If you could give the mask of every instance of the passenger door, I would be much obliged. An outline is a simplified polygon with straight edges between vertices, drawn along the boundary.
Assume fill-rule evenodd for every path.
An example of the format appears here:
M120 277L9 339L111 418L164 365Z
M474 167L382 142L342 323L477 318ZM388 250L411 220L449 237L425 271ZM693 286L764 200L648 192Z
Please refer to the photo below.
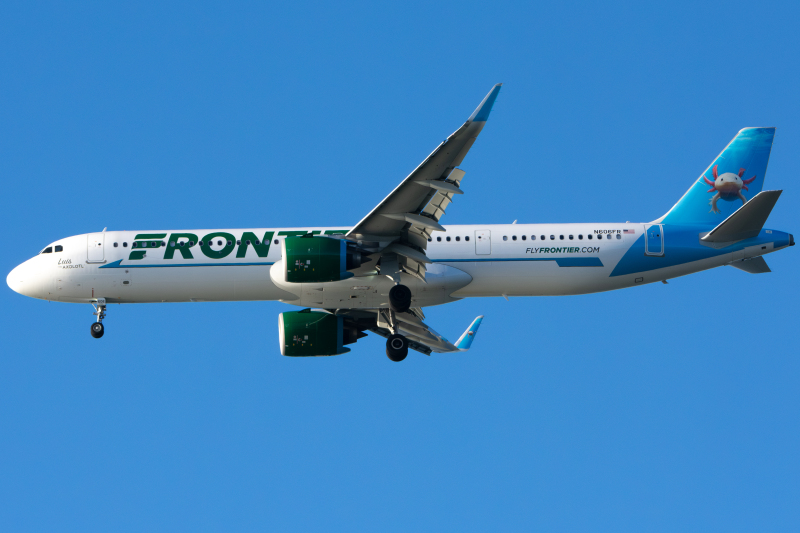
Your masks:
M87 262L92 263L101 263L105 262L104 257L104 244L105 232L89 234L87 238Z
M475 230L475 239L476 255L487 255L491 254L491 234L490 230Z
M663 226L659 224L655 224L651 225L645 225L645 255L654 256L664 256L664 245Z

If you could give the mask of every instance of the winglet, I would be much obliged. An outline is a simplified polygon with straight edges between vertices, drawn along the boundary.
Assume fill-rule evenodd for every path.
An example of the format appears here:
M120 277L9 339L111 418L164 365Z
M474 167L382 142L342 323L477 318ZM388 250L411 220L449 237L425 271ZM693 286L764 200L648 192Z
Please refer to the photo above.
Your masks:
M485 316L481 315L476 318L462 335L457 341L454 345L461 351L465 351L470 348L479 327L484 317Z
M485 122L488 118L494 103L500 90L502 83L499 83L494 86L470 117L469 116L468 122Z

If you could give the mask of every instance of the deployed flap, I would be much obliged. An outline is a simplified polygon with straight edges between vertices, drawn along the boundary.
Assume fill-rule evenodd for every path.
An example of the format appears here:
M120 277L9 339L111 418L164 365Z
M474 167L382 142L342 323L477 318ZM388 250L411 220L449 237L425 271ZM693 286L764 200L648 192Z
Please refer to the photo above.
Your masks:
M761 230L779 197L782 191L762 191L746 203L700 240L707 242L733 242L757 236Z
M484 316L477 317L454 344L423 322L423 313L418 309L413 309L408 312L398 313L390 313L384 309L327 309L326 312L340 316L346 317L361 331L368 330L387 339L394 331L405 336L409 343L410 348L428 355L432 352L445 353L468 351Z
M758 257L729 263L729 265L741 270L752 274L765 273L771 272L771 270L763 257Z

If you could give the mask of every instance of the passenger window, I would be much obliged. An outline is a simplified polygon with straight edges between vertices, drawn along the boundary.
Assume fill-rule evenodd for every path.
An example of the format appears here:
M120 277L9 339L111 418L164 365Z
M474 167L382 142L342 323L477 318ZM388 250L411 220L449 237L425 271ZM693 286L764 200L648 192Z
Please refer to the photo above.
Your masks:
M607 234L607 237L606 237L609 241L611 238L611 234Z
M52 253L52 247L47 247L40 253L44 254L48 253Z
M592 234L588 234L587 237L590 240L594 239L593 238Z
M432 238L430 238L429 237L428 242L432 242Z
M203 246L204 244L204 240L203 242L202 240L198 242L199 246Z
M446 241L449 242L451 241L451 237L447 236L449 237L446 237Z
M231 246L232 245L232 241L225 241L227 242L227 246Z
M218 240L217 243L218 246L222 246L222 241L220 240Z
M437 242L441 242L441 237L437 237Z
M275 245L279 244L279 240L277 239L275 239L274 242Z
M515 241L517 240L517 238L515 234L513 237L512 235L512 240Z
M579 234L578 237L579 240L582 240L583 239L583 235L581 234Z
M573 240L574 239L573 235L569 235L569 240Z
M535 235L531 235L531 240L533 240L531 241L536 240L536 236Z
M616 237L618 240L621 239L621 234L616 234Z
M540 238L542 240L546 240L544 235L541 235Z
M250 240L246 240L245 242L247 243L245 244L249 246L251 244ZM240 243L242 241L236 241Z
M522 235L521 238L524 242L527 238L525 235Z
M259 240L257 238L255 241L255 245L259 245L261 244Z
M123 247L127 247L128 245L128 243L127 242L123 242ZM174 242L173 245L174 247Z
M550 238L550 240L555 240L555 236L553 235L551 235Z
M113 245L113 247L118 247L118 243L116 241Z
M189 246L194 246L195 242L193 241L189 241Z
M560 240L564 240L564 235L561 235L559 236Z
M460 241L460 236L456 236L455 239L456 241Z
M503 240L506 241L508 240L508 237L507 236L503 236Z
M61 252L63 251L63 247L60 245L56 245L54 249L55 252ZM116 243L115 244L116 246Z
M469 239L469 236L466 236L465 239L465 241L469 241L470 237Z

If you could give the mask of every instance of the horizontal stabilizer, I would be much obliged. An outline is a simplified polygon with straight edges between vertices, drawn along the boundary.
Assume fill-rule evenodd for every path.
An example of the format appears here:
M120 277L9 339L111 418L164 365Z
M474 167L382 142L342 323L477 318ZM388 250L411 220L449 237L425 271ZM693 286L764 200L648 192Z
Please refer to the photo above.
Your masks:
M700 240L707 242L731 242L756 237L763 227L782 191L777 189L776 191L761 191Z
M759 256L755 258L737 261L728 264L740 270L753 274L766 273L772 272L771 271L764 258Z

